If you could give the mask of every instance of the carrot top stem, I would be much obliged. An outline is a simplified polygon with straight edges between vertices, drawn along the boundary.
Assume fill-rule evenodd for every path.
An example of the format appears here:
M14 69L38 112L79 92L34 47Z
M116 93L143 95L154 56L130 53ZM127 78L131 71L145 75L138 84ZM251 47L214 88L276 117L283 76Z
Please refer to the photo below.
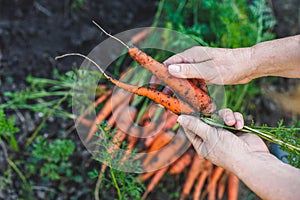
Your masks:
M100 30L108 36L114 39L119 42L123 45L128 49L130 48L127 44L118 38L110 34L106 31L98 24L94 21L92 21Z
M95 65L107 79L111 79L111 77L109 77L99 65L93 60L87 56L84 55L79 53L66 53L68 54L59 55L61 56L56 56L55 59L56 60L66 57L71 56L78 56L82 57L86 59Z

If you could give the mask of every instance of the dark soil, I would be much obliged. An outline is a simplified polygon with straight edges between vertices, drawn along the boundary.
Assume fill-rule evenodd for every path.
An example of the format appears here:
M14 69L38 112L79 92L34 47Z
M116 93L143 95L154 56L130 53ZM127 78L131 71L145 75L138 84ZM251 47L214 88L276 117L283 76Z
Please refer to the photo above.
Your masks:
M90 21L94 20L101 23L101 25L112 33L118 33L129 29L151 25L156 9L157 1L125 0L106 1L94 0L85 0L83 7L75 8L71 8L72 0L57 1L35 0L0 0L0 102L4 101L2 94L5 91L16 91L20 90L26 86L25 78L29 75L37 77L47 77L51 78L52 71L57 68L61 73L72 69L74 64L69 61L63 61L58 64L54 59L55 56L68 52L79 52L86 54L90 51L105 38L100 32ZM84 199L89 199L93 198L93 188L94 182L86 174L87 170L92 170L95 163L91 159L90 155L85 150L76 134L74 134L70 137L77 143L76 152L72 159L72 163L77 167L86 170L83 174L84 182L73 185L57 194L57 198L62 199L70 199L71 196ZM274 31L279 38L297 34L300 34L300 0L270 0L277 22ZM274 107L269 107L269 100L265 99L259 99L258 106L262 117L261 122L273 122L285 116L278 112L274 115L269 115L274 111ZM160 188L157 194L151 195L151 199L170 199L170 194L180 190L181 186L177 185L169 186L170 182L166 180ZM53 136L57 135L59 129L66 129L72 126L73 122L68 121L58 123L54 120L49 125L48 135ZM21 131L32 132L41 119L30 112L24 112L25 119L32 124L27 126ZM45 193L39 191L40 198L44 197ZM21 183L15 183L17 188ZM166 188L167 192L160 189ZM178 181L184 181L177 177ZM11 199L17 196L11 195ZM5 197L0 195L0 199Z

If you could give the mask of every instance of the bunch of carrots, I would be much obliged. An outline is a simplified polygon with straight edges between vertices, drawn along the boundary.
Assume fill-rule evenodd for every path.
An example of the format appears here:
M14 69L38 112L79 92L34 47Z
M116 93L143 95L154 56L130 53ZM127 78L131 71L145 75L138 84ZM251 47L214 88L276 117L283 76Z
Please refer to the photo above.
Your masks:
M180 199L184 199L190 194L193 188L193 199L201 199L206 196L210 199L222 199L227 188L228 199L237 199L238 195L239 180L236 176L222 168L214 165L205 159L198 156L190 145L183 133L176 123L178 115L183 114L187 114L197 116L209 116L215 111L215 105L208 92L204 80L194 79L182 79L174 77L170 74L165 66L148 55L136 47L130 47L122 41L109 34L94 22L104 33L122 43L128 50L129 55L137 62L149 71L172 90L175 94L166 94L158 90L154 87L142 87L120 81L109 76L91 59L78 53L66 54L60 57L72 55L82 56L99 68L99 69L108 80L119 88L113 95L111 90L102 85L101 89L107 90L107 92L98 96L95 102L89 109L92 109L101 104L104 105L93 122L85 118L86 113L82 113L77 122L91 128L84 142L88 143L96 133L97 129L97 125L106 120L109 126L116 126L117 132L112 139L114 143L120 146L123 141L127 140L127 151L131 152L136 145L143 142L143 152L155 152L161 149L168 144L171 148L161 150L157 153L150 154L143 159L142 167L147 171L148 168L159 168L161 169L143 174L137 177L142 181L148 183L143 199L154 189L165 174L168 173L173 175L182 173L189 167L189 171L181 193ZM136 106L129 105L134 99L134 94L146 97L167 109L162 112L160 107L150 103L140 117L138 117L139 112ZM131 39L135 44L144 37L149 32L143 32ZM162 162L172 161L173 156L179 157L175 162L160 168ZM188 150L182 154L179 150L188 145ZM156 113L160 113L153 122L151 119ZM139 129L133 122L139 123L143 128ZM107 166L103 165L101 171L104 172ZM174 139L176 133L178 137ZM145 139L140 137L145 137L150 136Z

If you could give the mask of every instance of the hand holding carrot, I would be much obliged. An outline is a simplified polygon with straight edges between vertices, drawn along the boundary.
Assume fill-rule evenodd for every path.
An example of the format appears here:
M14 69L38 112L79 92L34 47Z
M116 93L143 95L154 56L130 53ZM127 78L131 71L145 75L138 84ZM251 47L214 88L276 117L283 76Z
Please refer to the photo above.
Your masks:
M246 83L252 80L251 76L255 69L252 68L251 57L251 53L250 48L228 49L196 46L173 56L166 60L164 63L168 68L169 72L173 75L180 78L200 78L205 80L209 84L218 84L222 85L233 84L239 84Z
M243 159L244 155L254 152L268 152L267 148L263 141L257 136L252 134L244 133L234 134L226 130L213 127L206 124L200 120L198 118L186 115L182 115L178 117L178 121L182 126L188 138L191 142L199 155L209 160L213 163L217 165L225 168L232 171L233 164ZM243 116L237 112L233 112L229 109L224 109L219 111L219 114L223 119L225 123L230 126L234 126L238 129L243 129L244 123Z
M224 85L235 84L242 84L250 82L252 79L267 76L280 76L290 78L300 78L300 72L299 68L300 58L300 35L288 37L260 43L252 47L231 49L206 47L196 46L171 57L164 62L171 74L177 77L186 78L199 78L204 79L207 83Z

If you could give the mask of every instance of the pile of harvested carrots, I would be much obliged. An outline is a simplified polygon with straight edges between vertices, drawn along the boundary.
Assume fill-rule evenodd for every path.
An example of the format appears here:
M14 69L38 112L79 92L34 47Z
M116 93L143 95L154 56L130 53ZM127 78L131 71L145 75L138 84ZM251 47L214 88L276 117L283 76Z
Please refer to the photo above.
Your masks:
M86 119L84 114L78 118L77 123L81 123L90 128L88 135L85 139L86 144L90 141L97 131L97 125L106 120L109 126L115 126L118 130L112 139L114 143L120 146L123 141L127 141L127 151L131 151L138 146L138 151L145 152L158 152L149 155L143 158L142 168L146 171L150 171L147 169L160 169L142 174L137 177L144 182L148 182L146 190L143 196L144 200L150 192L153 191L159 182L166 173L173 175L182 173L188 171L187 177L183 187L180 199L184 199L193 192L193 199L202 199L206 197L211 200L216 199L222 199L227 190L227 199L237 199L238 195L239 180L236 176L220 167L214 165L205 159L198 156L190 145L183 132L176 123L177 117L181 114L199 115L209 116L215 110L215 105L209 95L204 81L196 79L184 79L176 78L170 75L166 67L162 64L135 47L130 47L126 44L103 30L100 26L95 23L103 32L122 43L128 50L129 55L137 62L149 71L172 90L175 94L166 94L158 90L154 87L148 88L129 84L115 79L109 76L98 66L99 69L110 82L119 87L113 96L111 89L107 89L106 93L99 95L91 108L96 107L102 103L102 108L93 122ZM137 107L133 106L130 102L134 101L134 94L147 97L156 103L148 103L141 116L138 116L140 112ZM142 38L138 35L132 40L136 43ZM162 167L161 163L172 163ZM97 66L97 64L88 58L84 56L87 59ZM174 162L171 158L180 157ZM101 170L105 171L106 166L104 164ZM189 150L181 152L184 147ZM106 86L98 86L105 90ZM167 144L171 147L163 149ZM124 74L130 78L133 75ZM162 108L156 104L162 105L165 109ZM70 55L83 55L77 54L67 54ZM139 125L135 127L135 123Z

